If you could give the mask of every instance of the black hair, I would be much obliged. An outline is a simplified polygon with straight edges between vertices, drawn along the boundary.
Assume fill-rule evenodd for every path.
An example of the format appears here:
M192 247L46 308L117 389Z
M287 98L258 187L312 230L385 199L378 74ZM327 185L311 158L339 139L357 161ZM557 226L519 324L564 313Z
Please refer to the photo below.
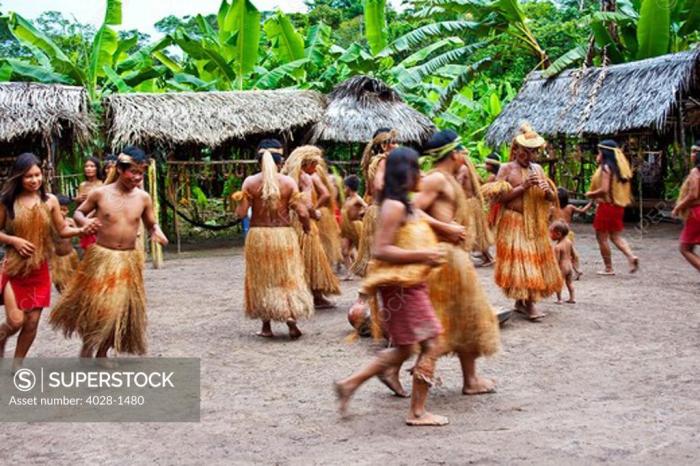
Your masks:
M607 166L611 173L619 179L619 180L624 182L630 180L621 178L619 166L618 166L614 150L603 147L600 146L605 146L615 148L619 147L617 143L613 140L602 140L599 144L599 150L601 151L603 159L600 166Z
M423 150L425 152L439 148L447 145L454 142L459 136L455 131L447 129L449 130L444 130L434 133L424 145ZM452 151L444 154L440 158L435 160L437 162L441 161L451 154Z
M562 187L557 188L557 194L559 202L560 207L564 207L568 205L569 205L569 191Z
M85 166L88 162L92 162L95 165L96 169L96 178L100 180L104 180L104 175L101 162L97 157L91 156L86 159L83 165L83 171Z
M698 155L696 155L695 168L696 168L700 169L700 152L699 150ZM695 142L694 146L700 147L700 140L699 140Z
M14 204L16 199L23 190L22 180L24 176L33 166L37 166L41 168L41 161L34 153L23 153L18 156L0 193L0 199L6 210L9 219L14 219L15 215L14 208ZM48 198L45 185L42 183L39 191L42 202L46 202Z
M117 160L117 156L111 153L105 157L104 162L105 166L107 164L116 164Z
M263 149L283 149L283 145L278 139L272 138L267 138L261 140L258 145L256 150L258 163L260 162L263 154ZM278 165L283 162L283 158L282 154L271 153L275 164Z
M386 161L384 184L380 197L380 202L389 199L400 201L405 205L407 213L411 213L412 211L408 196L409 192L416 182L416 177L420 176L420 171L418 161L419 156L418 152L413 149L406 147L399 147L391 151Z
M360 180L358 176L351 174L344 179L344 185L354 192L358 192L360 184Z
M500 157L498 153L492 152L486 157L486 161L491 161L485 164L485 169L490 173L497 175L500 168Z
M58 195L56 196L60 206L68 206L70 205L72 201L68 196L62 195Z
M561 221L555 221L550 225L550 229L558 232L561 234L562 238L566 237L569 233L570 230L568 225L565 222Z
M378 129L373 133L372 139L376 138L379 135L383 133L388 133L392 131L392 129L387 127L383 127ZM383 151L382 150L381 144L374 144L372 147L372 153L375 154L379 154Z
M131 157L134 163L140 164L144 164L148 163L148 158L145 152L141 148L134 146L130 145L122 149L120 152ZM124 170L128 169L132 163L125 163L117 161L117 168Z

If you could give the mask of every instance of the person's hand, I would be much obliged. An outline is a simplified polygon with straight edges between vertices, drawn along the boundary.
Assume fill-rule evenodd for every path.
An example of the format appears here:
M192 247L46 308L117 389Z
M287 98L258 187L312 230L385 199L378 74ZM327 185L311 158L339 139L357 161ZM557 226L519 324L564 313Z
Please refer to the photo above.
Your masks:
M312 215L311 214L312 219L316 220L320 220L321 216L321 211L318 209L313 209L310 211Z
M157 225L152 229L151 234L151 240L163 246L167 245L168 244L168 240L167 238L158 226Z
M539 184L539 179L536 173L532 173L523 181L522 186L526 189Z
M85 224L80 229L80 235L83 236L95 234L102 226L100 221L96 218L92 218L87 220Z
M16 237L12 241L11 245L22 257L27 258L31 256L34 252L35 248L34 244L22 238Z
M87 194L83 194L85 193L81 194L78 194L75 199L76 203L78 205L83 203L87 198Z
M449 224L444 233L446 239L452 243L457 244L466 239L466 228L462 225L454 223L453 224Z
M680 217L680 212L677 206L675 207L674 207L671 214L672 216L677 218Z
M434 250L428 250L425 254L425 258L423 262L432 267L440 266L445 263L446 259L446 252L436 249Z
M588 192L586 192L585 195L586 198L592 198L593 196L592 197L592 192L590 191Z

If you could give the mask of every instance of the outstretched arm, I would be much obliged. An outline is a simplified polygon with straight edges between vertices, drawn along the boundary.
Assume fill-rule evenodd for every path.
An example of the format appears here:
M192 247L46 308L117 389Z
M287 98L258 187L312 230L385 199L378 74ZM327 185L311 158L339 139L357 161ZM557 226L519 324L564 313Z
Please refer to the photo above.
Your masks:
M158 225L153 206L151 196L144 192L145 197L144 204L144 210L142 214L142 220L146 228L150 235L152 240L162 245L168 245L168 240Z
M47 202L50 209L52 225L61 238L71 238L76 236L95 233L99 228L100 225L98 219L88 219L83 226L79 228L70 226L68 222L65 221L61 213L59 204L57 198L53 195L49 195L49 199Z

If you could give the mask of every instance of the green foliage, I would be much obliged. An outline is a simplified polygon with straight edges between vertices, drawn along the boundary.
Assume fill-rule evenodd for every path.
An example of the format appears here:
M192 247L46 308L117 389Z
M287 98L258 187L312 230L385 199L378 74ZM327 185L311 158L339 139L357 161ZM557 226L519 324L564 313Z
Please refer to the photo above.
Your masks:
M364 19L367 41L373 55L377 54L385 48L387 44L387 33L385 12L386 8L386 0L364 0Z
M642 59L658 56L668 52L670 41L670 5L669 0L642 0L639 18L637 25L637 39L638 43L637 58Z

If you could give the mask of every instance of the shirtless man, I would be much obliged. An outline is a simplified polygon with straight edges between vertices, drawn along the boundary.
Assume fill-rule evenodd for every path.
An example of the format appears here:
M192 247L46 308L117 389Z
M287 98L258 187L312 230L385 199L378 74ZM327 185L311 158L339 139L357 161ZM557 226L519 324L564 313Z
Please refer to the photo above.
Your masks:
M568 225L564 222L559 220L554 222L550 227L550 231L551 239L555 241L554 250L555 256L559 265L559 268L569 293L569 298L566 302L571 304L575 303L573 279L574 271L574 250L573 245L568 237L569 231ZM562 304L561 290L556 292L557 298L557 304Z
M261 171L245 179L241 191L233 197L238 203L235 213L242 218L252 206L250 226L245 243L246 274L245 279L245 312L247 317L262 320L262 330L256 334L262 337L273 337L271 321L286 322L291 339L298 339L302 334L297 325L297 319L310 317L314 310L312 299L304 279L304 268L296 232L291 226L290 210L294 210L304 232L309 232L309 215L306 205L301 200L297 183L290 177L277 173L277 167L282 161L282 144L275 139L265 139L258 145L258 155Z
M446 251L446 264L429 278L430 299L445 330L440 339L443 354L456 353L460 360L463 374L463 394L472 395L494 392L496 382L476 375L476 358L491 355L498 351L500 344L498 319L481 286L468 252L469 245L465 244L464 223L474 220L461 218L463 207L467 201L462 187L456 178L465 161L465 155L458 136L455 132L447 130L434 134L424 147L424 153L431 156L434 168L422 179L421 188L414 201L414 205L440 223L431 223L440 243L441 250ZM453 229L447 229L441 225L451 225Z
M146 307L143 277L143 251L136 249L136 243L140 221L144 223L153 240L165 246L168 241L158 225L150 196L139 188L149 161L143 150L129 145L118 155L117 168L118 177L116 182L92 190L87 198L75 212L74 219L81 226L89 222L88 217L92 211L102 226L97 235L95 245L89 248L76 273L76 278L70 283L58 305L52 310L51 321L53 327L62 329L66 337L77 331L82 338L83 344L80 357L91 357L96 352L97 358L105 358L109 349L113 348L119 353L146 354Z
M354 255L353 251L359 246L359 242L362 232L362 221L367 205L363 199L359 196L358 192L360 181L356 175L350 175L344 179L345 201L341 213L341 231L342 251L347 273L345 280L352 280L352 271L350 270Z
M700 141L691 147L691 169L690 173L683 184L680 192L678 202L673 211L674 216L685 218L685 224L680 237L680 251L683 257L700 272L700 257L694 252L695 248L700 242Z
M484 186L484 195L501 204L497 228L495 281L508 297L515 300L515 310L523 314L531 321L536 321L546 316L535 308L535 303L561 289L562 279L549 239L548 224L549 210L556 197L553 184L546 176L541 166L533 162L540 148L545 145L545 141L528 126L513 141L511 149L511 162L501 165L496 181Z

